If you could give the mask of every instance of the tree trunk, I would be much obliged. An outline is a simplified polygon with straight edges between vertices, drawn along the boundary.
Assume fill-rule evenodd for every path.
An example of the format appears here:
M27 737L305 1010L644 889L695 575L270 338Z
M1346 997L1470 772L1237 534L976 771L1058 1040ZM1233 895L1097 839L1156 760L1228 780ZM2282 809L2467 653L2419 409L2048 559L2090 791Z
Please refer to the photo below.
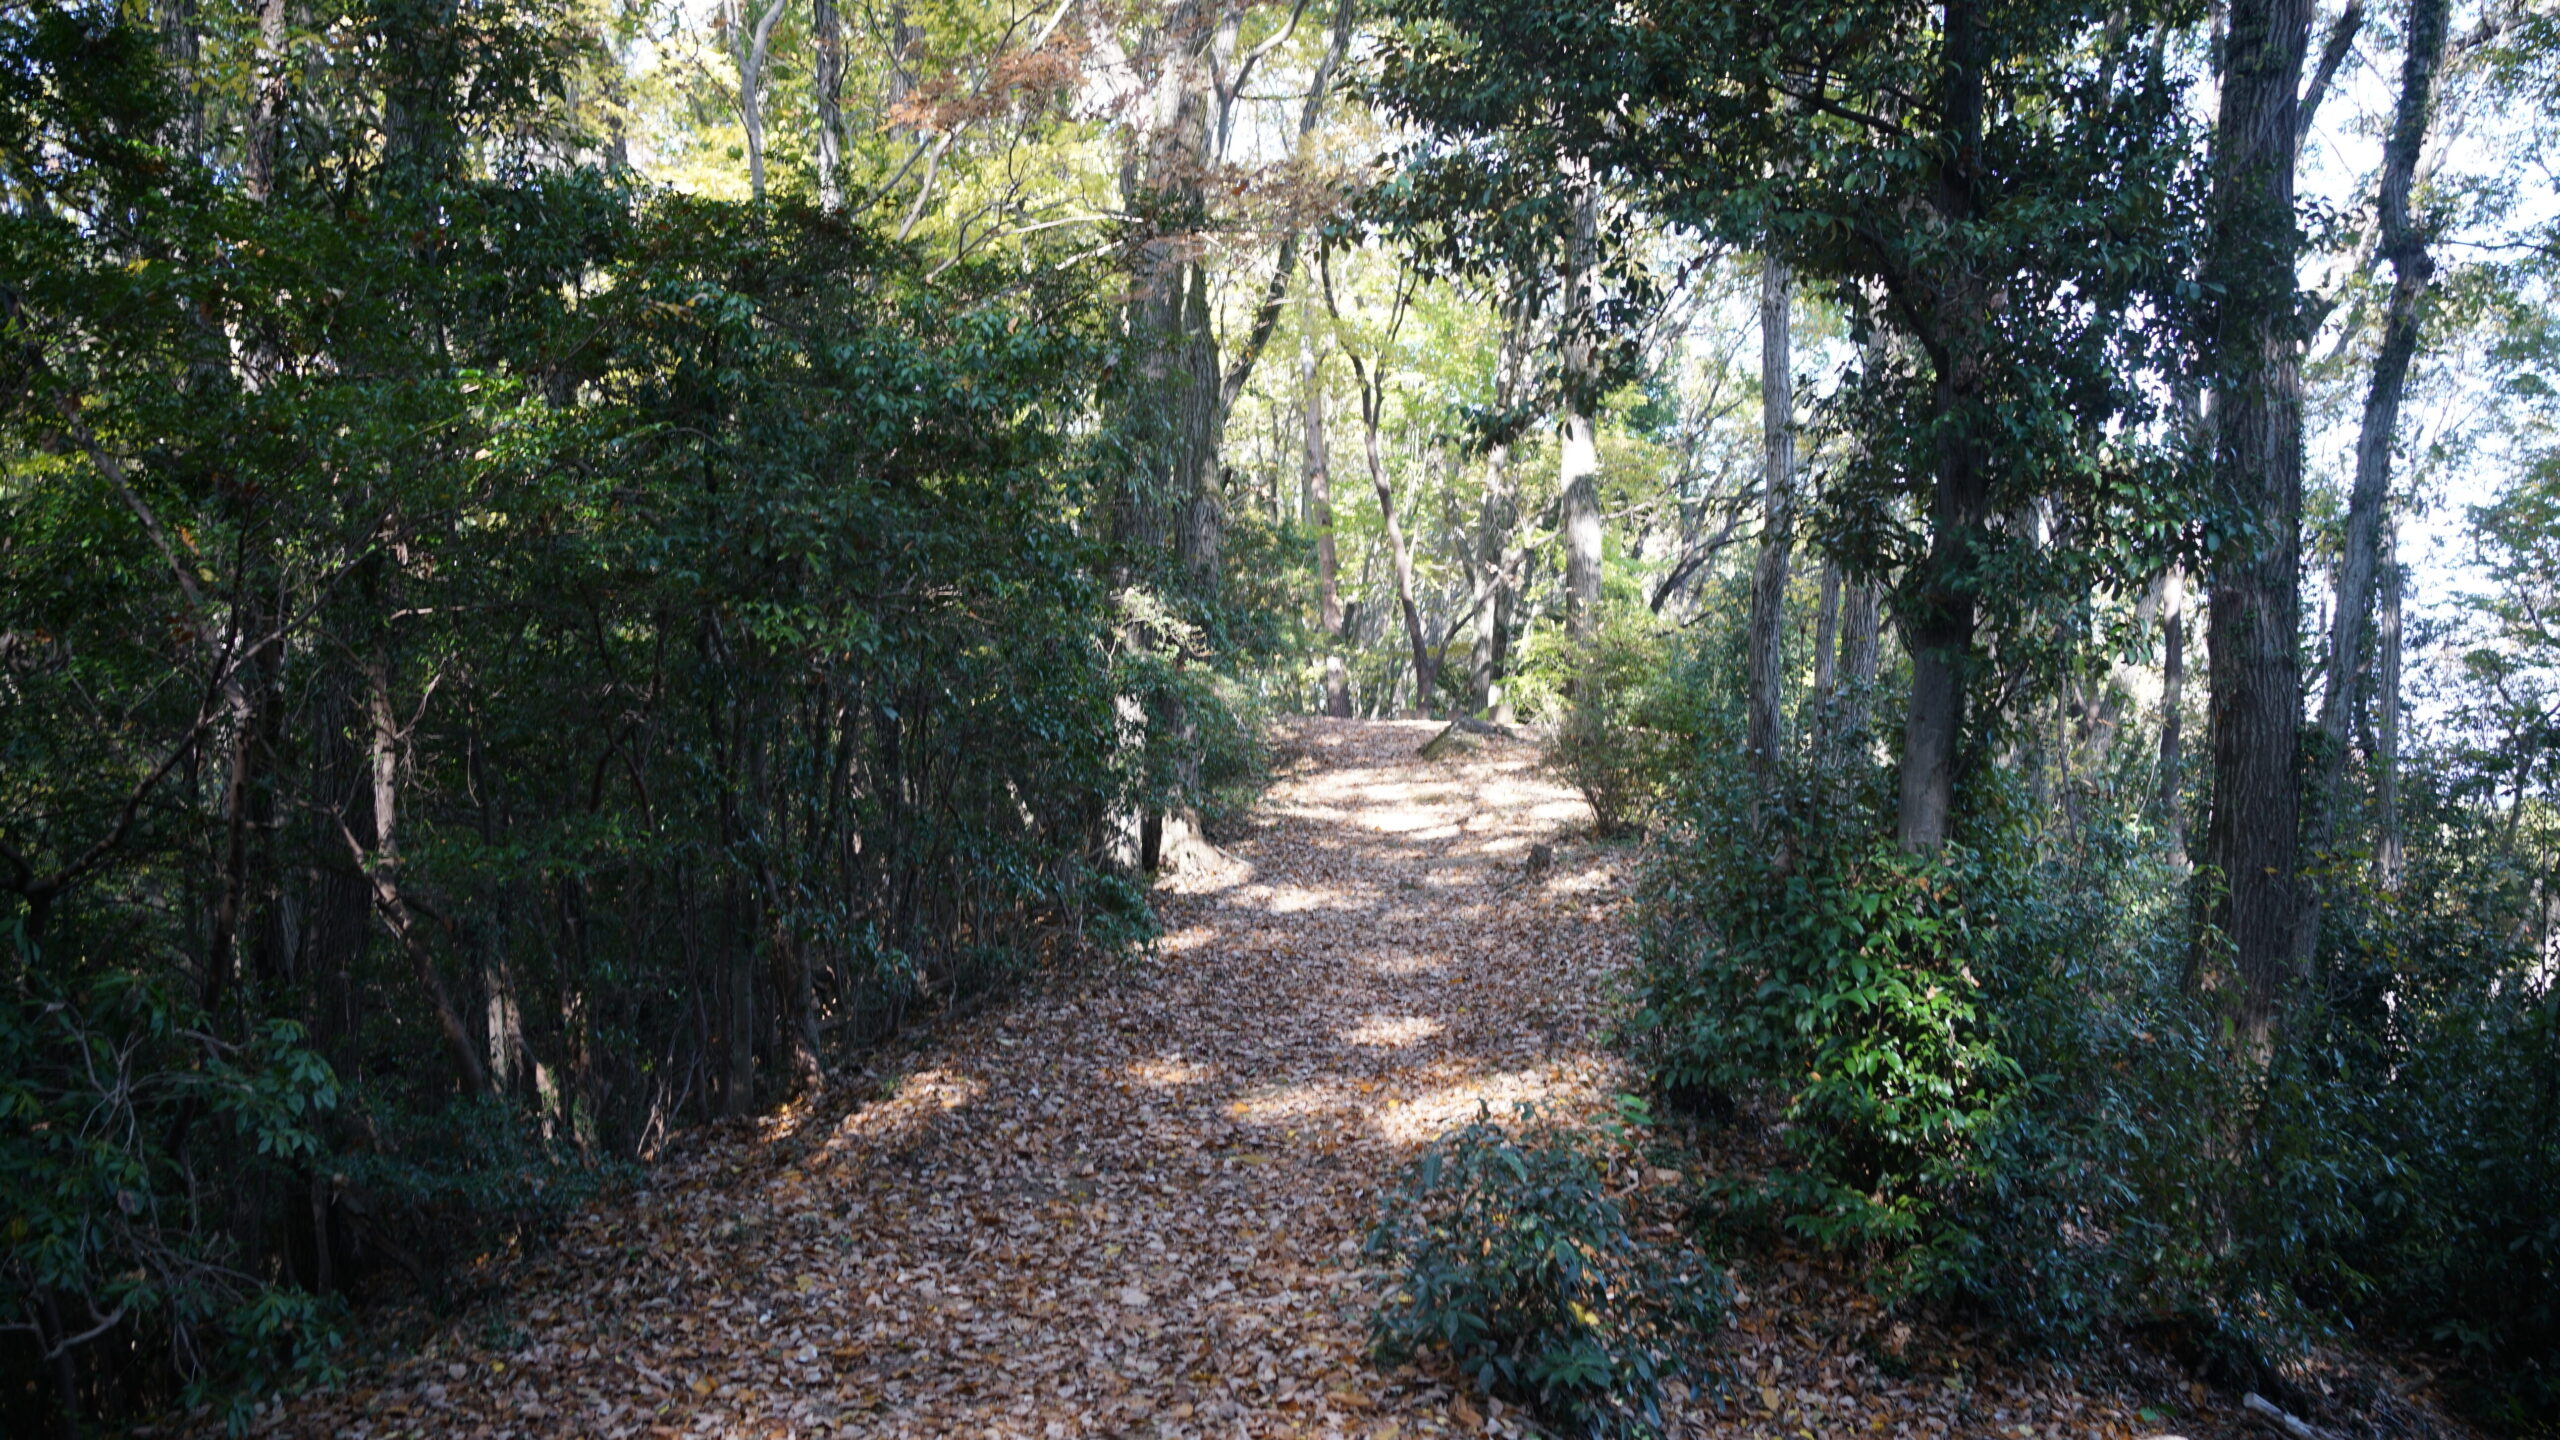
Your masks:
M2383 539L2377 643L2379 652L2374 698L2376 740L2375 775L2377 837L2373 862L2375 884L2386 893L2398 893L2404 870L2403 839L2399 800L2399 716L2401 699L2403 575L2397 558L2397 524L2386 519Z
M397 722L386 663L376 658L367 668L373 844L369 855L359 849L356 856L366 869L377 914L405 954L430 1004L465 1093L476 1096L489 1094L489 1083L475 1040L454 1004L424 937L419 934L401 886L397 823L402 731Z
M1748 685L1746 748L1750 762L1765 780L1773 776L1784 729L1783 698L1784 665L1783 646L1784 603L1792 548L1795 468L1790 340L1791 277L1781 261L1764 256L1760 301L1762 412L1764 446L1763 531L1751 589L1746 646Z
M1415 598L1412 561L1397 509L1393 488L1383 463L1380 434L1385 376L1382 371L1373 380L1356 353L1350 357L1361 386L1364 449L1368 471L1381 510L1383 534L1390 553L1397 598L1402 614L1412 657L1416 710L1428 711L1437 685L1432 653Z
M2184 807L2183 696L2187 631L2185 573L2174 568L2164 577L2161 615L2163 638L2162 691L2156 808L2174 863L2184 866L2186 858Z
M1474 541L1472 638L1468 692L1470 710L1480 715L1489 715L1502 704L1500 660L1509 618L1509 591L1513 580L1509 552L1516 519L1516 501L1510 490L1508 446L1496 446L1488 456L1486 488Z
M1319 623L1326 639L1323 680L1325 713L1336 718L1351 718L1351 703L1341 650L1345 625L1339 587L1339 559L1331 499L1324 405L1319 358L1308 323L1311 317L1302 303L1299 343L1301 380L1304 400L1304 481L1310 520L1316 534Z
M815 161L819 205L824 212L834 213L842 209L842 143L844 130L841 109L844 56L842 20L836 0L812 0L813 73L812 81L815 122Z
M1507 671L1507 648L1515 600L1522 578L1522 560L1514 551L1518 522L1518 503L1509 441L1498 441L1488 449L1486 487L1476 540L1477 606L1470 689L1472 707L1499 723L1508 723L1511 710L1501 683ZM1527 284L1515 277L1502 307L1503 330L1496 361L1494 403L1498 412L1508 414L1519 402L1527 380L1532 339Z
M160 32L160 51L175 93L173 112L165 134L168 147L181 156L202 157L204 146L203 77L201 63L202 37L195 0L155 0L152 11Z
M1826 560L1820 571L1818 608L1816 620L1814 690L1819 704L1826 704L1833 699L1838 682L1842 582L1838 565Z
M1844 596L1841 635L1841 672L1847 690L1839 710L1839 731L1844 736L1861 735L1867 727L1871 695L1879 671L1879 588L1871 583L1848 584Z
M1567 161L1566 182L1575 193L1574 231L1569 242L1559 333L1563 414L1559 471L1566 556L1566 612L1569 632L1577 639L1589 638L1597 621L1602 588L1603 522L1598 491L1599 464L1596 446L1596 318L1592 296L1597 240L1597 187L1586 162Z
M2302 429L2294 165L2300 87L2311 18L2310 0L2234 0L2230 7L2212 188L2206 280L2220 297L2211 338L2216 387L2215 480L2224 501L2251 526L2225 546L2211 578L2209 668L2212 697L2213 798L2207 827L2207 856L2222 885L2209 916L2229 946L2239 982L2229 1001L2239 1036L2252 1053L2264 1056L2298 972L2294 945L2299 828L2298 754L2301 717L2298 573Z
M1936 372L1931 404L1938 430L1930 504L1931 545L1906 593L1901 621L1913 673L1898 785L1897 839L1904 850L1921 854L1939 849L1949 836L1977 617L1974 573L1988 515L1988 477L1975 431L1982 380L1977 338L1993 312L1992 299L1969 274L1950 276L1915 319L1934 333L1919 336ZM1940 111L1944 154L1932 204L1940 223L1969 223L1975 210L1970 166L1979 161L1985 103L1980 13L1974 0L1950 0L1945 9Z
M243 142L243 191L249 200L262 203L272 197L288 81L285 65L288 14L286 0L260 0L253 94Z
M2381 552L2397 423L2412 362L2421 337L2422 309L2435 268L2424 234L2409 214L2410 194L2433 110L2435 83L2446 43L2448 0L2409 0L2401 94L2386 147L2379 196L2379 253L2393 265L2395 279L2364 405L2343 553L2337 570L2326 682L2305 818L2305 851L2316 858L2328 850L2338 834L2346 756ZM2295 964L2309 974L2322 928L2317 887L2302 886L2295 938Z
M736 47L734 58L738 68L739 110L754 202L761 206L766 197L765 130L762 103L764 74L770 54L771 34L788 0L774 0L752 26L746 25L747 12L742 3L732 14L732 42Z

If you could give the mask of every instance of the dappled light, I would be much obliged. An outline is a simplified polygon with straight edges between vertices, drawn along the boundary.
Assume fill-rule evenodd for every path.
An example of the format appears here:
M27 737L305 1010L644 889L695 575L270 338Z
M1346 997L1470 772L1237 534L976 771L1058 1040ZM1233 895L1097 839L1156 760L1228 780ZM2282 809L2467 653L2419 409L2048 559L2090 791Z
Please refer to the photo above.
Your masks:
M1540 773L1535 748L1509 742L1455 763L1414 758L1431 725L1307 722L1286 736L1301 757L1226 853L1160 883L1163 937L1125 969L949 1028L857 1103L798 1107L754 1130L676 1148L636 1198L579 1216L560 1245L512 1277L522 1332L510 1344L458 1327L407 1365L293 1412L293 1433L363 1437L512 1425L546 1432L1059 1436L1455 1433L1476 1410L1437 1375L1379 1371L1366 1359L1358 1246L1393 1167L1448 1128L1532 1102L1557 1118L1593 1112L1629 1079L1594 1047L1602 977L1627 959L1617 861L1569 848L1580 802ZM1554 870L1533 880L1516 857L1534 842L1560 845Z

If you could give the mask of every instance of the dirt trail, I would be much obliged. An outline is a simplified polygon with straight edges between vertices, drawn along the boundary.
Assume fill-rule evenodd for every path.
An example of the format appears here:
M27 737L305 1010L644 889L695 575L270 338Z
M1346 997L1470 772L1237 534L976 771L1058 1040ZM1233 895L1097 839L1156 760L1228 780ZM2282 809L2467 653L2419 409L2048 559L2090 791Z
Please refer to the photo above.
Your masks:
M1160 886L1161 944L1110 975L958 1024L915 1055L889 1097L858 1109L792 1113L654 1168L644 1191L597 1209L507 1284L507 1312L463 1321L409 1360L293 1406L278 1428L311 1435L1286 1435L1438 1433L1489 1419L1418 1377L1382 1375L1364 1359L1355 1251L1379 1187L1410 1150L1489 1104L1595 1105L1620 1081L1593 1038L1603 974L1624 962L1623 851L1567 845L1536 875L1523 865L1533 845L1586 822L1579 798L1539 772L1533 748L1501 741L1441 763L1415 756L1434 725L1312 721L1288 730L1286 766L1227 860Z

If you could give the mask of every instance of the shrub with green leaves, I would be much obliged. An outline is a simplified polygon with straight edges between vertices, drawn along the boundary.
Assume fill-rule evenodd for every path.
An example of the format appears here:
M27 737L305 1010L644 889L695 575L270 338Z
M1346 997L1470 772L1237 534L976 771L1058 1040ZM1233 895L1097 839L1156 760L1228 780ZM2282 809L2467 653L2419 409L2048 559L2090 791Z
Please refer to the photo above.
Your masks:
M2071 850L2034 844L1995 785L1961 840L1924 859L1904 853L1891 839L1891 774L1860 745L1838 742L1786 757L1774 778L1750 773L1724 712L1700 708L1686 776L1665 809L1671 825L1646 892L1647 929L1633 1036L1664 1094L1702 1109L1767 1121L1793 1160L1724 1196L1734 1211L1878 1261L1873 1279L1886 1294L1960 1297L2042 1339L2067 1342L2112 1319L2195 1305L2233 1258L2218 1240L2237 1163L2209 1127L2240 1105L2201 1002L2181 992L2183 913L2176 881L2140 836L2090 818Z
M1694 1253L1664 1253L1636 1236L1608 1183L1611 1139L1540 1125L1524 1105L1518 1135L1484 1115L1431 1147L1402 1173L1366 1249L1391 1279L1371 1322L1380 1357L1396 1364L1430 1352L1444 1357L1481 1390L1529 1406L1567 1433L1598 1439L1658 1433L1664 1384L1695 1368L1699 1342L1722 1322L1725 1280Z
M1550 678L1549 710L1560 717L1548 759L1593 807L1596 828L1606 836L1644 825L1667 786L1676 754L1677 695L1664 639L1642 612L1613 611L1588 641L1568 641L1559 630L1533 635L1525 668Z

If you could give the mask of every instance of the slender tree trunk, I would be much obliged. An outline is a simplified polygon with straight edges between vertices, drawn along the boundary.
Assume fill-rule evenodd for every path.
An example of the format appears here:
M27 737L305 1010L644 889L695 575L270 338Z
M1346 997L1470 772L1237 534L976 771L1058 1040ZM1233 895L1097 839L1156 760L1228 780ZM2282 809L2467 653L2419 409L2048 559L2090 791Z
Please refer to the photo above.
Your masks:
M2175 863L2186 864L2183 741L2185 654L2188 627L2185 574L2174 568L2164 578L2161 620L2163 639L2162 692L2156 802L2157 814Z
M1783 736L1783 621L1793 535L1795 466L1790 333L1791 278L1782 261L1764 257L1760 298L1762 410L1764 450L1762 536L1752 584L1746 641L1748 697L1746 744L1752 766L1766 779L1773 775Z
M842 19L836 0L812 0L813 74L812 81L815 122L815 160L819 204L822 210L832 214L842 208L843 125L841 99L845 63Z
M742 2L732 20L739 88L739 111L750 175L752 198L760 206L766 198L765 131L762 103L764 75L770 53L771 34L788 0L774 0L750 26L746 25L747 12Z
M2319 718L2320 740L2306 802L2305 849L2315 860L2326 852L2339 834L2346 755L2381 554L2397 424L2411 364L2420 342L2423 304L2435 269L2424 232L2410 216L2410 196L2434 107L2435 85L2446 42L2448 0L2409 0L2401 91L2385 152L2379 198L2379 253L2393 265L2394 281L2362 415L2344 547L2336 575L2326 686ZM2322 917L2317 886L2300 887L2294 962L2307 975L2317 953Z
M263 203L273 195L284 107L288 91L285 50L287 41L287 0L260 0L253 92L243 143L243 192L250 201Z
M2403 574L2397 558L2397 526L2387 518L2384 529L2380 587L2377 679L2374 698L2376 740L2375 773L2377 835L2374 856L2374 881L2385 893L2398 893L2404 872L2403 837L2399 798L2399 719L2401 703Z
M2294 944L2299 833L2298 732L2301 721L2299 553L2302 429L2294 165L2299 93L2311 19L2310 0L2232 0L2220 101L2206 278L2220 295L2212 339L2216 384L2215 479L2225 503L2252 522L2250 534L2227 544L2211 577L2209 670L2212 692L2213 799L2207 826L2207 857L2222 885L2209 916L2229 946L2239 982L2229 1000L2240 1037L2253 1054L2266 1054L2286 999L2299 975Z
M1514 549L1518 524L1518 504L1510 444L1505 440L1488 447L1486 487L1476 540L1477 605L1470 691L1473 708L1499 723L1508 723L1510 708L1501 683L1507 671L1507 644L1523 565ZM1529 308L1523 297L1529 286L1515 278L1502 307L1502 337L1496 359L1494 400L1497 410L1507 414L1519 402L1527 377L1532 339Z
M1510 490L1508 446L1496 446L1488 456L1486 488L1474 541L1472 637L1468 693L1471 710L1489 717L1501 703L1500 653L1509 617L1508 595L1512 579L1509 550L1516 519L1516 501Z
M1601 596L1604 531L1598 489L1599 463L1596 444L1596 320L1594 298L1597 234L1597 188L1585 162L1567 161L1566 182L1575 194L1574 232L1569 243L1559 337L1562 366L1563 411L1559 471L1566 556L1566 612L1569 632L1577 639L1588 638L1596 625Z
M1380 433L1385 375L1379 373L1374 384L1356 353L1350 358L1361 385L1363 433L1366 464L1381 511L1383 532L1390 554L1397 597L1411 650L1416 709L1427 711L1437 686L1432 654L1415 597L1412 560L1398 514L1394 491L1383 462Z
M1842 581L1837 564L1826 559L1819 574L1819 596L1816 620L1814 687L1817 703L1826 704L1832 700L1838 684Z
M367 666L373 840L370 855L358 851L358 859L365 865L377 915L404 952L430 1004L464 1090L475 1097L489 1094L489 1081L476 1043L454 1002L423 936L419 934L401 886L397 818L402 735L394 708L387 663L377 658Z
M1318 606L1321 627L1326 639L1323 680L1325 713L1336 718L1351 718L1351 703L1342 654L1344 619L1339 587L1339 561L1331 497L1324 402L1319 358L1310 329L1308 309L1302 302L1299 344L1304 413L1304 478L1310 521L1316 533Z
M166 134L169 147L181 155L195 157L204 154L204 108L201 51L202 37L195 0L154 0L153 13L160 32L160 46L164 64L177 92L175 110Z

